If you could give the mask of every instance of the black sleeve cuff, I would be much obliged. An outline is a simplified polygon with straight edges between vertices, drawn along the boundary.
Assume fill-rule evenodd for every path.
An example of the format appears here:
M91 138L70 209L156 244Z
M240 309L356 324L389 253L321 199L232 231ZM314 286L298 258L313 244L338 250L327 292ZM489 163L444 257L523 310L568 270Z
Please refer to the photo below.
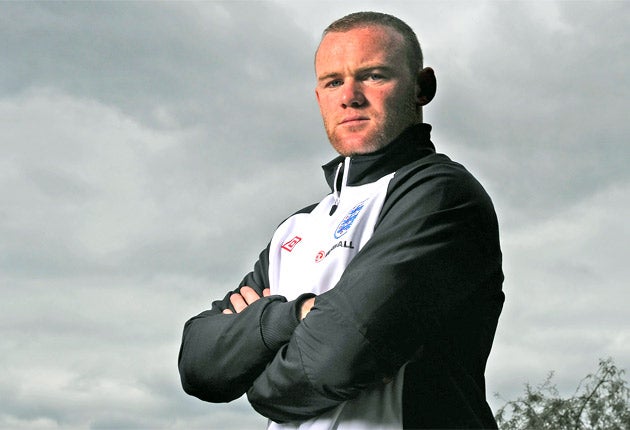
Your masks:
M300 324L299 315L303 301L316 295L310 293L306 293L301 295L295 300L288 302L282 302L278 301L270 302L265 308L261 316L260 323L260 327L262 339L266 347L272 351L276 351L283 345L289 342L294 330Z

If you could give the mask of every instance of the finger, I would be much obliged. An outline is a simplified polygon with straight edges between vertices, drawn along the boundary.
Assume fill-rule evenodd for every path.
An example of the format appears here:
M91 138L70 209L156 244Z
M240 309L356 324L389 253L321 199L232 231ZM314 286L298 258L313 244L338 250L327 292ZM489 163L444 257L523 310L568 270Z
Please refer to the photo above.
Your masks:
M265 288L263 291L263 297L266 297L271 295L270 290L270 288Z
M241 288L240 293L241 295L245 300L248 305L250 305L256 301L260 299L260 295L252 288L248 286L245 286Z
M221 312L224 314L233 314L233 313L230 309L226 309Z
M248 306L246 302L241 295L242 294L235 293L230 296L230 301L236 312L239 313L243 310Z

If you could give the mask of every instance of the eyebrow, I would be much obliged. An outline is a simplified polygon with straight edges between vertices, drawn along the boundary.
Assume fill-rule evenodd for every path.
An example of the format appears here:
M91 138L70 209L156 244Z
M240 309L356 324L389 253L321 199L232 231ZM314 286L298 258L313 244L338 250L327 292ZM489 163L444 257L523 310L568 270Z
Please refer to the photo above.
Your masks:
M330 72L332 73L328 73L319 77L318 78L318 82L320 82L334 78L340 76L340 74L336 72Z

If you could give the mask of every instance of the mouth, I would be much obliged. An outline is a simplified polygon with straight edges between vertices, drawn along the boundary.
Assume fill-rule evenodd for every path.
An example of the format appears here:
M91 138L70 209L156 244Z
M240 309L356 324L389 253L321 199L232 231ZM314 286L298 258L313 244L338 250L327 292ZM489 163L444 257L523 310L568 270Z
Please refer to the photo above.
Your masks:
M358 123L369 120L369 118L364 116L351 116L346 118L345 118L338 124L342 125L344 124L351 125L355 125Z

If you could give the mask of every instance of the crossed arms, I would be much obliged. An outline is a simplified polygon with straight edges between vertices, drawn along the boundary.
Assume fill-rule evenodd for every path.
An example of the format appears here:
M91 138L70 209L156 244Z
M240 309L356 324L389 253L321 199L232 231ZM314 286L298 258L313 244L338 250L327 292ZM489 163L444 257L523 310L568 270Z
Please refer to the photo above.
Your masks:
M232 294L229 298L230 302L236 313L240 313L248 306L262 297L252 288L248 286L243 286L239 291ZM300 308L299 320L302 321L314 305L315 297L308 297L300 303L299 310ZM265 288L262 292L262 296L266 297L270 295L270 288ZM234 313L230 308L223 310L223 314L232 314Z
M302 420L314 417L392 376L424 346L449 332L449 343L472 345L487 344L488 327L448 328L452 317L474 297L476 303L487 303L497 317L502 302L501 283L501 258L495 214L489 199L479 184L463 169L452 163L424 163L415 164L399 172L390 185L387 198L372 237L350 263L335 287L315 298L307 294L290 301L267 293L268 248L262 252L253 272L247 275L237 290L227 294L223 300L214 302L212 308L186 322L179 359L180 374L185 391L206 401L227 402L246 393L251 404L261 414L277 422ZM483 363L464 363L467 368L483 368L487 354L471 351L470 357L481 357Z

